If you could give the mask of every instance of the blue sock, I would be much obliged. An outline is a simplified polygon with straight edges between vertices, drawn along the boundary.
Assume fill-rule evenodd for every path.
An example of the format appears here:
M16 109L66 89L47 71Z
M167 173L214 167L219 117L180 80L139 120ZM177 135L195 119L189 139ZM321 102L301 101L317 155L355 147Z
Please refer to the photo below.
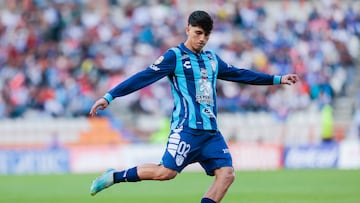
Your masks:
M127 182L136 182L140 181L140 179L137 173L137 167L134 167L129 169L117 172L116 171L113 175L114 179L114 183Z
M216 203L216 202L208 198L202 198L201 203Z

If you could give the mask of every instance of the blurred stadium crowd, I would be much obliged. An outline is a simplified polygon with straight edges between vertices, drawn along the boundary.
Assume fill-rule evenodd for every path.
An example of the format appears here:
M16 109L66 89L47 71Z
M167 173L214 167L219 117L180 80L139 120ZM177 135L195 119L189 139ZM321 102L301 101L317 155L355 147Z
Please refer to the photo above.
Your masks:
M134 73L152 64L155 59L170 47L176 45L184 40L187 13L196 8L191 7L188 1L170 0L132 1L108 0L9 0L1 2L0 24L0 118L9 118L39 116L66 117L86 116L92 103L110 88ZM291 88L245 86L221 81L218 86L219 102L219 111L231 112L248 111L276 111L280 117L291 111L301 110L313 106L320 107L325 104L331 104L335 97L348 95L348 86L354 81L355 58L359 57L360 21L360 9L358 1L295 1L298 5L298 17L294 17L294 10L287 10L288 1L274 1L282 6L275 16L268 13L273 1L226 1L214 0L210 3L203 1L204 9L209 11L215 18L215 27L207 47L216 51L226 61L240 68L248 68L272 74L284 74L294 72L300 75L302 79L301 84ZM149 113L168 113L172 107L172 99L165 79L130 95L117 104L136 112Z

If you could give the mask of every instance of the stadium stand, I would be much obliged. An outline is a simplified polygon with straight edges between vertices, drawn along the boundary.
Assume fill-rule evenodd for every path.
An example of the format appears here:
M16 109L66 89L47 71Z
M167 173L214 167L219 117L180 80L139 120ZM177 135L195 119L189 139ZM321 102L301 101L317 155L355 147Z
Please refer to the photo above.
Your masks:
M91 118L93 119L88 119L90 125L88 129L86 131L82 131L81 130L79 139L68 144L72 145L88 145L117 144L123 144L129 142L124 138L122 137L121 133L113 129L108 119L104 118Z
M89 128L89 123L87 119L83 118L71 119L67 118L55 119L46 119L36 118L34 119L8 119L0 121L0 130L1 134L0 139L0 147L33 147L31 146L40 147L54 147L59 144L65 144L77 142L80 138L80 132L86 132Z
M49 147L49 148L64 147L83 145L95 145L122 144L128 142L122 137L121 133L113 129L108 119L104 118L91 118L93 119L80 118L72 119L68 118L46 119L39 119L19 119L11 120L9 119L0 121L0 130L1 134L0 139L0 148L29 148L34 147L38 148Z
M217 51L222 58L239 67L245 67L274 74L297 72L302 78L302 83L295 88L255 87L218 82L220 120L224 134L230 140L296 144L321 141L320 109L325 103L334 107L335 133L340 138L348 134L351 119L355 120L355 109L360 83L359 59L360 55L360 3L356 1L261 1L198 1L194 4L179 0L145 1L96 1L92 0L76 1L63 0L59 1L27 0L19 1L0 1L0 145L19 145L23 144L44 145L58 139L60 143L73 144L119 143L143 140L123 135L124 127L141 131L145 134L152 134L161 119L151 119L151 116L166 116L172 108L172 100L165 79L112 104L111 111L104 112L98 120L87 119L87 114L91 104L107 90L133 73L147 66L169 47L183 40L183 25L187 22L180 21L189 11L200 7L209 10L216 19L215 29L208 46ZM121 127L110 124L114 118L120 120ZM352 135L358 130L353 126Z

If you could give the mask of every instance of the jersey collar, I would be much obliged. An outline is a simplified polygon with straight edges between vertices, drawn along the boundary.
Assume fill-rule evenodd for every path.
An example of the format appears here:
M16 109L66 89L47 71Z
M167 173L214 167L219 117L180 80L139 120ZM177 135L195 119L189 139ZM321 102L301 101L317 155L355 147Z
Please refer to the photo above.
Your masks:
M200 55L204 53L203 49L200 53L196 53L187 48L184 44L185 43L182 43L179 45L180 49L189 54Z

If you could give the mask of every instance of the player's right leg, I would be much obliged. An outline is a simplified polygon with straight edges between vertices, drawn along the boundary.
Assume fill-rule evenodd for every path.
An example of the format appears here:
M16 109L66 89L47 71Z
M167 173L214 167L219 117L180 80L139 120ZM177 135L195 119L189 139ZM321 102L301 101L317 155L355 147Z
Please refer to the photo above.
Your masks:
M143 164L137 168L138 172L138 174L141 180L161 180L159 181L168 180L175 178L178 173L178 172L172 169L167 168L162 165L148 164Z
M115 169L108 169L100 176L95 179L92 183L91 188L90 186L90 191L91 195L94 195L106 188L107 188L113 185L114 184L114 180L113 175L115 171Z
M174 170L166 168L162 165L150 164L144 164L139 166L125 170L121 171L117 171L114 169L109 169L100 176L95 179L92 184L90 190L91 195L94 195L103 190L111 186L116 183L125 182L137 182L143 180L169 180L173 178L177 175L177 172Z

